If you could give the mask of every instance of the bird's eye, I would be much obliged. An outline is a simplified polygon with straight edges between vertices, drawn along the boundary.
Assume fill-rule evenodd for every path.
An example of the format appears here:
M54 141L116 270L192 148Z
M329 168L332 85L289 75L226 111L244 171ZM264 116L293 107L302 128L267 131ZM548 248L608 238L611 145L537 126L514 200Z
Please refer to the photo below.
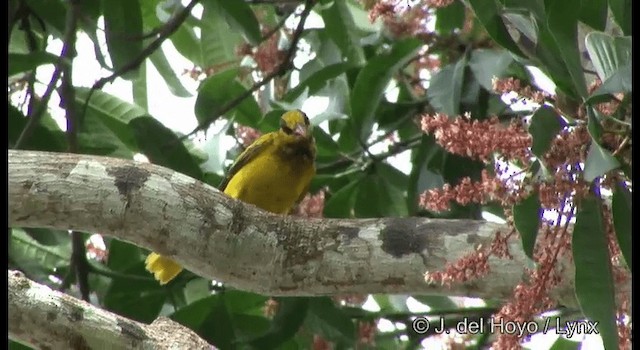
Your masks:
M309 126L310 124L309 118L305 115L304 114L305 125Z
M293 130L289 127L287 125L285 120L283 119L281 119L280 122L280 126L281 130L287 134L292 134L293 132Z

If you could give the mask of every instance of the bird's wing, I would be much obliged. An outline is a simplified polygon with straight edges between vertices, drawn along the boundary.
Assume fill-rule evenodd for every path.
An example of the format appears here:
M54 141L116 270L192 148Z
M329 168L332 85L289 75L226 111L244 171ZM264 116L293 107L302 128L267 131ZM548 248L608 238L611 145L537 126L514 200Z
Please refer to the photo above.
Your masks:
M244 166L253 160L264 151L272 144L274 140L274 133L268 133L270 134L265 134L260 137L244 150L231 166L226 176L221 183L218 188L220 191L224 192L228 184L235 174Z

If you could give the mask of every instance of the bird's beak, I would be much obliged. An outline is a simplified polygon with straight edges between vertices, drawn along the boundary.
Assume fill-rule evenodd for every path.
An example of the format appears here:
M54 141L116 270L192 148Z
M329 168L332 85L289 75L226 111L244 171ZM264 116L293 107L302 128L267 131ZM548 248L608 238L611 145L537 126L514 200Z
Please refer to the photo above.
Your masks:
M305 125L301 124L297 124L294 130L294 134L304 137L306 137L308 132L308 128Z

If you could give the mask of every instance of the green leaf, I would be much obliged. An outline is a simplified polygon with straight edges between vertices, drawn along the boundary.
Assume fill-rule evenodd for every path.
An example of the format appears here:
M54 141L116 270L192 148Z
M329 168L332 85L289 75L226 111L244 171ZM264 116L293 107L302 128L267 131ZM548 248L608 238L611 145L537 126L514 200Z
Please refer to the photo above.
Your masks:
M147 156L151 163L163 166L174 170L198 180L203 179L203 174L198 163L190 153L174 132L167 128L157 120L151 117L142 117L131 120L129 123L140 151Z
M624 92L622 93L632 92L632 70L631 63L627 65L622 67L617 70L610 76L607 79L600 87L593 92L588 100L589 102L597 100L593 97L599 97L605 95L609 95L617 93Z
M130 243L111 238L110 238L107 245L109 254L109 258L107 261L107 267L112 270L122 272L129 270L135 265L139 264L143 259L142 248L141 248ZM148 277L152 277L149 273Z
M170 92L176 96L181 97L191 97L192 95L184 86L178 77L168 61L161 47L153 52L149 57L150 61L157 70L160 75L164 80Z
M65 134L58 126L48 113L44 112L39 124L36 124L30 137L22 145L21 149L46 151L61 152L67 151L67 143ZM26 125L28 120L26 116L14 106L9 104L8 107L8 131L7 129L9 147L13 148Z
M148 105L147 82L147 65L144 63L139 66L139 73L137 77L132 80L132 90L133 102L138 106L144 109L144 110L148 110Z
M533 192L526 198L513 206L513 218L514 224L521 237L522 241L523 250L528 257L533 260L533 253L537 235L543 212L539 198L538 192Z
M610 9L616 22L621 28L625 36L626 35L631 36L632 30L632 0L608 0Z
M605 81L622 67L632 64L632 42L631 37L613 37L605 33L595 32L591 32L585 38L585 45L597 73L601 81Z
M346 1L332 1L329 5L322 8L321 15L325 25L325 31L331 39L338 47L346 60L350 65L359 66L365 63L364 52L357 36L355 24L352 16L346 4Z
M491 38L497 43L518 56L525 57L521 51L511 37L500 15L501 11L496 0L468 0L469 4L472 8L476 16Z
M70 265L71 245L70 239L65 243L52 246L42 244L31 237L23 230L13 228L10 237L8 244L8 253L9 259L28 275L41 280L48 280L48 275L53 274L55 269L61 267Z
M11 350L33 350L33 348L32 348L17 341L16 341L9 339L8 342L8 349Z
M505 78L505 73L513 61L513 57L507 50L478 49L471 52L471 55L468 64L475 77L482 86L488 91L493 91L493 86L492 81L494 77L499 78Z
M581 342L572 341L560 336L559 336L553 344L549 350L579 350L581 347Z
M444 67L434 75L431 79L430 85L427 91L427 96L432 107L438 112L443 113L451 117L459 115L460 102L464 77L464 71L466 64L466 59L462 58L455 64L451 64Z
M330 196L326 202L323 211L323 216L329 218L345 218L354 217L352 212L356 199L356 195L361 178L359 176L347 185L341 188Z
M138 0L103 0L102 7L104 18L105 34L107 46L113 66L114 71L118 71L135 60L141 53L143 48L142 35L142 16L140 6ZM121 76L127 79L134 79L137 75L137 68Z
M152 278L147 278L151 275L145 269L142 261L139 261L123 271L125 274L144 278L121 278L113 279L103 298L103 306L107 310L140 322L149 323L156 319L167 297L167 293L164 287Z
M84 118L96 118L107 128L125 145L133 151L137 148L133 134L127 125L130 121L136 118L149 115L144 109L137 105L130 103L101 90L95 90L92 95L87 106L87 114ZM84 106L86 99L89 95L90 89L82 87L77 87L75 96L77 109L81 111Z
M238 31L243 33L245 38L251 45L256 46L262 41L262 37L258 21L254 13L246 1L213 0L217 2L222 14L233 31Z
M319 297L317 298L312 298L310 304L309 312L305 321L305 326L312 332L321 336L325 339L331 342L347 345L352 345L356 334L354 324L352 320L344 311L337 307L331 298L325 297Z
M449 310L461 309L461 307L456 304L452 299L446 296L436 295L414 295L411 297L426 305L430 307L430 311L436 312L440 310Z
M429 189L440 188L444 185L444 181L442 175L436 173L428 168L432 160L441 149L436 146L434 137L425 135L421 139L421 144L417 149L412 152L412 161L413 165L410 176L410 184L408 187L408 203L412 211L417 211L419 202L420 195Z
M213 116L219 117L219 112L226 104L239 96L247 90L240 83L236 81L237 69L229 69L213 75L204 80L199 89L194 108L196 117L200 124L207 122L212 122L216 119L209 119ZM227 113L234 113L237 122L247 126L256 127L262 114L255 98L244 98L242 102Z
M295 336L305 319L308 313L310 298L306 297L281 297L275 299L278 303L278 310L272 321L269 329L259 336L252 339L245 340L244 342L261 349L272 349L276 348L288 340Z
M39 66L45 64L52 64L57 61L58 57L50 53L42 51L36 51L28 54L14 53L8 53L8 77L20 73L35 70Z
M531 149L533 154L540 158L549 150L552 142L560 131L566 126L566 122L562 118L553 108L545 105L538 108L531 118L530 124L528 130L532 137L532 145Z
M632 231L631 227L632 217L632 204L631 193L625 185L621 183L617 183L613 191L612 208L613 222L619 247L630 271L632 268Z
M236 3L239 1L226 1L210 0L203 3L204 7L201 24L202 39L196 41L201 48L202 58L202 67L208 67L220 65L225 65L238 60L235 51L236 46L243 41L237 30L230 30L229 26L225 21L225 11L220 4L229 3Z
M569 0L564 2L551 1L547 9L547 25L560 51L561 56L571 77L574 89L581 97L586 98L588 94L580 57L580 53L578 45L578 36L577 29L579 12L575 10L580 8L580 0Z
M602 147L594 141L592 141L585 161L584 170L584 181L590 182L612 170L620 167L619 161L606 149Z
M580 1L580 6L581 4L579 17L580 21L588 25L592 28L599 31L605 31L606 27L607 18L608 12L608 7L607 0L589 0L587 1Z
M435 29L438 34L448 34L452 32L457 29L462 29L464 24L465 14L465 7L461 1L455 1L448 6L436 8L435 14L436 18Z
M385 163L380 163L376 165L376 173L370 174L360 181L356 198L354 209L356 217L366 218L395 216L397 217L407 215L408 210L404 191L392 185L387 177L382 174L378 168L385 167ZM395 171L396 175L407 176Z
M233 344L234 336L234 326L228 309L225 303L225 293L212 295L184 307L171 315L171 319L193 330L205 340L220 349L230 349L235 348Z
M62 38L65 29L66 7L62 1L56 0L27 0L26 3L30 12L34 14L45 23L47 30L57 38Z
M616 321L616 309L614 283L611 269L611 265L603 221L600 199L591 194L581 200L577 215L573 233L572 244L573 257L575 265L575 287L577 299L583 313L593 322L598 322L597 328L602 338L605 349L618 349L618 339Z
M324 67L310 75L309 77L303 80L295 87L289 90L284 96L283 100L288 101L292 101L299 97L307 89L308 95L313 95L327 85L328 81L337 77L343 73L348 69L348 65L345 63L337 63Z
M22 228L26 233L40 244L47 246L66 245L70 244L70 235L68 231L62 230L56 230L44 228Z
M211 28L207 26L208 11L204 8L202 20L202 40L196 36L194 28L187 23L183 23L174 33L170 38L171 42L179 53L184 57L189 60L195 65L201 67L207 66L208 62L216 62L212 55L220 52L215 48L222 43L219 41L211 41L210 35L216 35L218 31L211 32ZM235 33L226 33L231 37Z
M393 74L410 60L415 54L421 45L421 41L413 38L397 42L389 52L385 54L381 54L371 59L367 63L357 76L351 95L351 115L360 140L367 140L371 132L375 119L375 112L384 93L386 87Z

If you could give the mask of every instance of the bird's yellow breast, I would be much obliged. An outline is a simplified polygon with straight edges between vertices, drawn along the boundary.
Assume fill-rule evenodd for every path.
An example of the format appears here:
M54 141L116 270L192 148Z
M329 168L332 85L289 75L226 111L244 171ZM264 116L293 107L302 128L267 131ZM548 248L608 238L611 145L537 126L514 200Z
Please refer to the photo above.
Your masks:
M268 146L255 158L239 169L237 173L233 175L223 192L231 197L255 205L264 210L278 214L287 214L296 202L306 191L311 180L315 173L314 160L297 155L286 156L282 151L280 143L276 142Z

